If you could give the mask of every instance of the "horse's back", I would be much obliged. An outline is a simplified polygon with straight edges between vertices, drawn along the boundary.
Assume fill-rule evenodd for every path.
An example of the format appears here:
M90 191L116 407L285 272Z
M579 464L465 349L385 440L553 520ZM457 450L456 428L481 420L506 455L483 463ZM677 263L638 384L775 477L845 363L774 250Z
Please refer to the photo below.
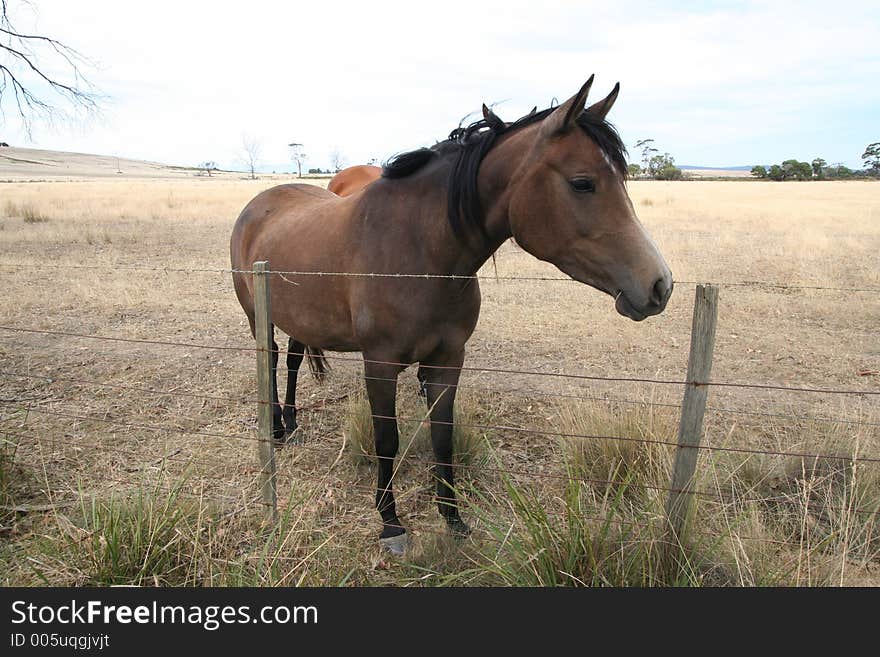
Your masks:
M372 182L381 177L382 169L379 167L371 165L356 165L342 170L333 177L328 185L328 190L340 196L348 196L359 191Z
M284 184L265 190L253 198L244 208L237 219L232 233L230 246L233 269L250 268L252 262L247 261L254 255L250 252L256 240L273 236L282 237L283 233L292 229L296 224L304 222L318 208L329 200L338 200L335 195L317 186L305 184Z
M236 294L253 327L253 279L249 274L255 261L268 261L271 270L313 272L346 271L350 266L344 259L356 249L357 238L352 229L352 203L316 186L300 184L288 184L274 187L260 193L247 204L237 219L231 236L230 249L233 278ZM348 281L342 278L312 276L293 284L284 278L272 275L269 279L274 324L290 335L294 335L307 344L318 347L326 346L313 325L303 325L310 319L316 322L323 320L336 329L326 331L331 344L346 345L350 340L350 330L346 327L349 316L347 306L338 303L327 306L326 299L345 300Z

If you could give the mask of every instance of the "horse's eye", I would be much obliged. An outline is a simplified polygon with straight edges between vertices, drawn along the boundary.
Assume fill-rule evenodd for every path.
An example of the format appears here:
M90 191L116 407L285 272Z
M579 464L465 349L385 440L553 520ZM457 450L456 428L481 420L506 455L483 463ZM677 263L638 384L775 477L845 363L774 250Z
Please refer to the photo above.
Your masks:
M590 193L595 192L595 187L594 183L591 179L582 177L574 178L569 181L573 190L580 193Z

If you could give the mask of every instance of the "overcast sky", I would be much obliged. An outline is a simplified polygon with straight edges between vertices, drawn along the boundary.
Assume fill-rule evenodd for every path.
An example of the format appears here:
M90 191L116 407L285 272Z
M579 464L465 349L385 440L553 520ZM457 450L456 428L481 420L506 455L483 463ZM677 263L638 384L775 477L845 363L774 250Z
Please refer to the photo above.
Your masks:
M443 139L464 115L492 102L506 121L572 95L591 73L597 74L592 93L597 99L620 80L622 92L611 115L636 161L635 140L651 137L680 164L719 166L777 162L792 157L808 161L817 156L856 167L866 144L880 140L880 2L659 2L534 0L497 2L309 2L158 0L137 3L119 0L35 0L30 8L10 0L17 26L61 39L95 61L88 77L106 97L102 116L84 123L37 124L29 140L6 102L0 138L14 145L105 154L191 166L210 158L225 167L239 167L243 134L262 142L262 159L269 168L290 166L287 143L303 142L310 167L328 167L332 150L337 147L351 165Z

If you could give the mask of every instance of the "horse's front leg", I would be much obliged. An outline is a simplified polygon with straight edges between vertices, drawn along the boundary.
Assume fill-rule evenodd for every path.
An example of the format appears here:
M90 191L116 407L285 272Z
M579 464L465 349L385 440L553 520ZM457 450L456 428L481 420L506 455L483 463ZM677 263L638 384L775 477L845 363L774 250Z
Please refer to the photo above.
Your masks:
M435 458L434 473L437 483L437 502L441 516L445 519L450 530L457 536L467 536L471 531L460 517L454 486L453 424L454 418L454 404L465 350L461 349L437 352L421 364L419 379L423 381L426 393L426 400L430 415L432 444Z
M376 506L382 519L383 529L380 535L380 543L393 554L403 554L407 542L405 530L396 513L392 482L396 457L399 445L398 428L396 418L396 397L397 377L402 368L396 365L387 365L371 361L369 354L364 354L366 386L371 409L377 459L378 479L376 497ZM395 359L377 357L377 360L391 361Z

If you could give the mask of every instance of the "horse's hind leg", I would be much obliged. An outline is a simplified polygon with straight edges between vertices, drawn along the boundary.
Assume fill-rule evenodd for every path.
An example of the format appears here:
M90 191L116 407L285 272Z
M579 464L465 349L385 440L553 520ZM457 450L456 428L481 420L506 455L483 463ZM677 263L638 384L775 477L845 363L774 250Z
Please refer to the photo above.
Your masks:
M435 458L434 473L437 483L437 503L441 516L445 519L450 530L457 536L466 536L471 531L460 517L454 486L453 437L454 403L464 357L464 349L436 352L420 369L420 378L425 388L427 405L430 413L432 446Z
M288 372L285 402L282 411L283 420L286 432L285 437L290 441L297 429L295 400L298 371L303 359L305 351L305 345L291 337L288 342L287 365ZM297 443L295 437L292 442Z
M418 396L425 398L426 396L426 375L423 369L420 366L417 372L417 379L419 383L418 392Z
M285 434L282 419L282 411L278 396L277 383L278 346L274 338L274 326L271 331L273 336L272 341L272 397L273 437L276 442L283 442Z

